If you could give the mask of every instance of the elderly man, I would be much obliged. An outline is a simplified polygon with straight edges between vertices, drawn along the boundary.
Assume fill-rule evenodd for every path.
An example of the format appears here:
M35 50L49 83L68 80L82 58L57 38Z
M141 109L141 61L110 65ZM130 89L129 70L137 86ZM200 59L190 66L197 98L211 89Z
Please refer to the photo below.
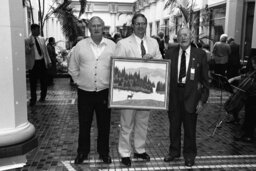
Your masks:
M147 134L148 122L150 111L146 110L121 110L121 128L119 138L119 143L118 150L121 157L121 162L127 166L131 166L131 161L130 157L132 152L131 142L130 138L134 128L134 146L135 150L134 157L136 158L140 158L144 160L149 161L151 157L146 153L145 149L145 145ZM117 47L115 52L115 56L133 58L142 58L148 60L153 58L158 59L162 58L157 41L156 40L145 35L147 26L147 21L146 17L142 14L135 14L132 19L132 25L134 32L131 36L121 40L117 43Z
M89 30L91 34L91 37L79 41L72 51L69 66L69 73L72 77L74 81L78 86L78 103L79 125L79 133L77 155L75 160L75 164L80 164L87 158L90 151L90 131L94 112L96 113L96 117L98 130L97 151L99 154L99 158L105 163L112 163L111 158L109 155L109 144L110 122L110 115L111 111L108 107L108 97L110 74L110 61L115 49L115 43L112 41L103 37L104 21L100 18L96 16L91 18L89 22Z
M175 158L179 158L181 154L181 126L183 123L184 135L184 139L183 156L185 159L185 166L193 166L195 158L197 154L196 139L196 128L197 116L203 108L203 107L207 100L209 95L208 70L207 60L206 53L202 50L198 48L191 46L191 31L187 28L181 28L178 32L178 40L179 46L169 49L166 53L167 59L171 59L171 68L169 104L170 108L168 112L169 119L170 123L170 142L169 153L164 159L165 162L169 162L175 160Z
M37 24L32 24L31 27L31 31L32 33L30 37L26 39L25 40L26 63L26 69L28 69L29 73L30 91L31 97L29 106L33 106L36 104L37 98L36 90L37 88L37 83L38 79L40 80L41 88L40 98L39 100L40 102L44 102L47 94L47 68L51 66L51 60L48 53L44 38L39 36L40 32L40 26Z
M228 60L229 60L229 56L231 52L231 50L229 44L227 44L227 40L228 36L227 34L222 34L220 37L220 41L215 43L212 51L213 57L215 61L215 65L214 69L215 73L220 74L224 76L226 76Z

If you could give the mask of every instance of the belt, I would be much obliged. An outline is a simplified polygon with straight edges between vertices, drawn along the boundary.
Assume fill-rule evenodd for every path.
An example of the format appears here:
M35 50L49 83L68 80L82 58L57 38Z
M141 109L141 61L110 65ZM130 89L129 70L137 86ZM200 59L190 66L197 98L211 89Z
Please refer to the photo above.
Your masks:
M177 87L185 87L186 84L184 83L177 83Z

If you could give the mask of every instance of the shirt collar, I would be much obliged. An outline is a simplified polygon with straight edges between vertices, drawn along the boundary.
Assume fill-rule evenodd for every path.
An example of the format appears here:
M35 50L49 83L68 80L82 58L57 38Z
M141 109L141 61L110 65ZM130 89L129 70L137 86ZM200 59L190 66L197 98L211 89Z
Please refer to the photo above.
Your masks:
M145 35L142 39L140 38L134 34L135 39L138 44L140 44L142 40L145 41Z
M106 42L106 38L103 37L100 43L99 44L99 45L96 44L92 39L93 38L89 38L89 40L90 44L95 45L93 46L100 46L108 44Z
M185 51L186 54L189 54L191 49L191 45L189 45L187 49ZM180 52L179 50L180 54L184 51L183 50L180 46Z

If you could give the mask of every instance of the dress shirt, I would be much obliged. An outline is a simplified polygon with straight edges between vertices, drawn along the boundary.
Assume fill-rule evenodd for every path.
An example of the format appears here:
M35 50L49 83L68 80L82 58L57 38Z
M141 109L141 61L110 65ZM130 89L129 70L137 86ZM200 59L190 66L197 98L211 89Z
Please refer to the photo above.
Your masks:
M92 38L88 38L80 41L78 43L72 51L69 63L69 73L72 77L75 83L79 86L77 87L85 91L95 91L97 92L109 88L110 73L111 65L111 55L112 57L116 46L114 42L103 37L101 44L104 44L105 47L100 54L97 51L95 54L98 55L98 59L94 54L94 51L91 46Z
M102 39L102 40L99 44L98 46L91 38L90 45L91 49L92 48L94 55L96 58L97 60L105 48L106 47L106 43L104 39Z
M35 54L35 60L39 60L43 59L43 55L40 56L37 49L35 40L33 41L34 45L33 46ZM41 44L40 40L36 37L33 37L38 40L36 41L40 44L39 45L41 49L40 42ZM41 51L43 54L42 50Z
M182 78L182 83L186 83L186 78L189 64L190 58L191 46L190 46L185 50L186 60L186 76ZM177 74L178 72L177 77L178 79L179 77L180 69L181 59L182 53L183 51L180 47L179 51L178 62L178 70Z
M141 41L143 41L143 45L144 45L146 52L147 55L148 49L147 44L145 38L144 40L144 36L143 39L140 38L134 34L137 44L139 51L141 52ZM143 53L141 53L141 54L142 54Z

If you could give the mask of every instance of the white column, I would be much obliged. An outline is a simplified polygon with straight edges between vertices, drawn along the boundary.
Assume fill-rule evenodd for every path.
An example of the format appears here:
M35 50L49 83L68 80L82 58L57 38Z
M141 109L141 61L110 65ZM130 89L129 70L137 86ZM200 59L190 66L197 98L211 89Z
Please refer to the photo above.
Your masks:
M26 93L25 60L25 47L24 43L25 35L25 27L24 10L22 6L22 1L12 0L2 0L0 8L0 43L1 41L0 50L1 54L0 71L0 92L1 96L0 101L0 147L10 146L16 144L21 143L29 139L33 136L35 132L35 128L32 124L28 122L27 117L27 98Z
M242 29L243 9L243 4L244 2L240 0L227 0L226 7L225 32L226 34L227 32L228 36L233 37L237 43L240 43L241 39Z

